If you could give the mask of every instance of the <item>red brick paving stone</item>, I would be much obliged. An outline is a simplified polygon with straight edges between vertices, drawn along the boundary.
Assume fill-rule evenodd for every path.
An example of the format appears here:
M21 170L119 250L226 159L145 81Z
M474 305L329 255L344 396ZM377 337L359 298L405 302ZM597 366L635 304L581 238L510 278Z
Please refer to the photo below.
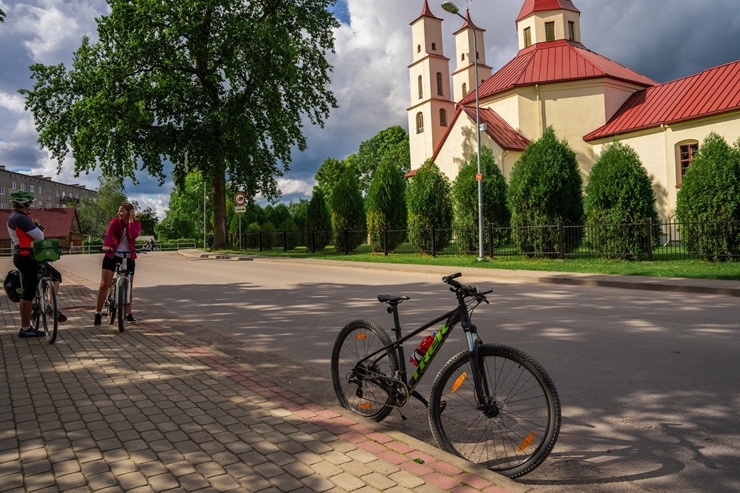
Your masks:
M343 433L339 435L339 438L346 441L356 444L366 441L368 439L364 435L352 431L348 431L350 432Z
M427 481L448 491L452 490L454 488L460 484L458 480L454 478L437 473L433 473L428 475L423 478Z
M417 475L421 477L425 476L435 471L424 464L417 463L413 461L407 461L399 464L402 469L410 473Z
M456 476L462 473L462 469L442 461L436 460L438 461L429 462L428 464L429 466L442 474L450 476Z
M402 454L408 454L417 450L405 443L397 441L393 441L391 442L385 443L386 447Z
M366 441L358 444L358 448L359 447L371 453L375 454L389 450L384 446L376 442L372 441Z
M472 488L469 486L462 484L450 490L450 493L477 493L481 490Z
M384 451L377 453L378 457L389 462L393 464L399 465L407 461L406 457L391 450L385 449Z
M475 488L480 490L491 484L490 482L474 474L468 472L464 472L464 473L457 475L457 479L462 483L470 485Z

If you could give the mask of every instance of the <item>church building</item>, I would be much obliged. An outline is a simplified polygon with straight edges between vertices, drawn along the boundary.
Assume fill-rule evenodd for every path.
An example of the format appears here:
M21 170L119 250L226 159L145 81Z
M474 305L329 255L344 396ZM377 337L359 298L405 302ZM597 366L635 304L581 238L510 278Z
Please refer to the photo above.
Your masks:
M450 59L444 55L442 39L442 19L432 13L427 0L423 0L421 15L411 23L413 56L409 69L411 104L407 109L412 173L427 160L432 161L453 181L461 165L477 154L476 111L476 84L478 88L478 103L482 146L489 147L507 180L513 165L530 142L538 139L549 125L553 127L559 140L565 139L575 153L585 182L592 166L605 147L617 139L636 150L653 183L659 215L666 221L674 215L677 193L682 177L703 140L711 132L717 132L731 145L740 138L740 60L705 70L700 73L662 84L586 48L581 39L580 13L571 0L525 0L516 21L519 50L515 57L494 73L486 61L484 36L485 30L475 24L467 11L463 24L455 33L454 71L450 74Z

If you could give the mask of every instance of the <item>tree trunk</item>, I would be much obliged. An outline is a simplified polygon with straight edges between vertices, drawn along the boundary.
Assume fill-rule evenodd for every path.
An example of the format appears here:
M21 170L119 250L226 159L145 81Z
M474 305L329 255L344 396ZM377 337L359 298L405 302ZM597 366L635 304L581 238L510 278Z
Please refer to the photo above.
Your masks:
M225 163L221 157L218 163L214 163L214 168L212 182L213 210L213 227L214 241L212 247L213 250L220 250L229 247L226 232L226 203L225 190L226 186L225 181Z

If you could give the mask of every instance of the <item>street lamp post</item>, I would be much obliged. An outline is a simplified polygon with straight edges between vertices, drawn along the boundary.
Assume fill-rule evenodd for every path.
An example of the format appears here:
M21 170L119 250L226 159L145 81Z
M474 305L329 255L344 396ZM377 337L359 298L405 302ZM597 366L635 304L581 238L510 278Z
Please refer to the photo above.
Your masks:
M483 212L482 187L481 145L479 93L478 56L477 37L475 26L471 24L473 30L474 52L473 56L474 60L475 92L476 126L477 146L477 173L476 177L478 192L478 223L479 245L478 260L482 261L484 257ZM448 1L442 3L441 6L447 12L452 13L467 21L467 19L460 14L458 7L453 3Z

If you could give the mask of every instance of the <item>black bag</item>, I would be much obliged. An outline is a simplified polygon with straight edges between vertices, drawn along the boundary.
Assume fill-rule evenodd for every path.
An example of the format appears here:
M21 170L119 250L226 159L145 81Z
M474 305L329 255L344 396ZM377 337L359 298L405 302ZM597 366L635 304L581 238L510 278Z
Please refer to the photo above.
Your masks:
M21 301L21 297L22 289L20 275L19 271L14 269L9 271L4 281L4 288L7 294L11 301L16 303Z

